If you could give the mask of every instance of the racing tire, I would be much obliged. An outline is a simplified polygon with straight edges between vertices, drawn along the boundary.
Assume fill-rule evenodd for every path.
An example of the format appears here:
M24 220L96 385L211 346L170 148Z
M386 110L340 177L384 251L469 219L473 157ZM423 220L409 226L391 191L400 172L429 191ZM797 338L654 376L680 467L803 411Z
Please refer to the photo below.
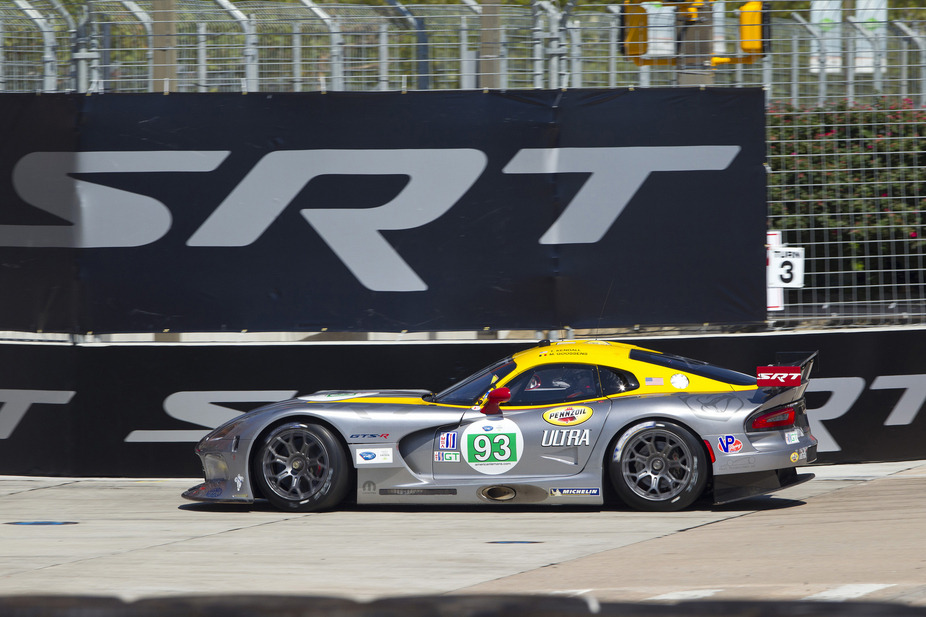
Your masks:
M314 424L296 422L282 425L273 429L262 439L253 461L252 472L262 495L276 508L289 512L309 512L332 508L343 500L349 489L350 465L344 449L335 436L325 427Z
M673 423L664 421L649 421L636 424L625 431L610 450L609 472L611 481L620 498L629 506L637 510L667 512L679 510L691 505L703 492L708 479L707 461L701 443L686 429Z

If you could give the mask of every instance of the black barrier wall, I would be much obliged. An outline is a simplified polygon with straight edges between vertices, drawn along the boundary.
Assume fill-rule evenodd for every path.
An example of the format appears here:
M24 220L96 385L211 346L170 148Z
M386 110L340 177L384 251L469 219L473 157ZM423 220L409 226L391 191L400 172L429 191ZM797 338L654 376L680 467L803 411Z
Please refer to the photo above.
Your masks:
M199 462L193 451L194 444L213 427L259 404L325 389L425 388L436 391L498 359L528 346L523 344L489 343L455 344L308 344L261 346L118 346L0 345L0 474L24 474L94 476L199 476ZM926 397L926 330L739 336L631 340L639 346L700 359L752 374L758 366L775 361L776 351L821 351L807 394L813 433L818 437L820 462L912 460L926 458L926 420L921 413Z
M355 330L359 331L527 329L690 323L756 323L765 320L765 149L763 93L760 89L641 89L498 92L334 93L86 96L70 95L0 95L0 295L0 330L83 332Z

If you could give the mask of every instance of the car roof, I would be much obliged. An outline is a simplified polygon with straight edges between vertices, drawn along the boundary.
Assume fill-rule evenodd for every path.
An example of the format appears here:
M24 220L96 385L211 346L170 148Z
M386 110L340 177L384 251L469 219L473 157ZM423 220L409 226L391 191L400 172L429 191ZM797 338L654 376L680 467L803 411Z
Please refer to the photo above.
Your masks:
M601 364L616 366L629 358L630 351L636 349L646 349L637 346L618 342L593 339L594 340L568 340L551 342L547 345L538 346L513 354L513 360L520 366L526 367L534 365L548 363L552 361L563 362L575 362Z

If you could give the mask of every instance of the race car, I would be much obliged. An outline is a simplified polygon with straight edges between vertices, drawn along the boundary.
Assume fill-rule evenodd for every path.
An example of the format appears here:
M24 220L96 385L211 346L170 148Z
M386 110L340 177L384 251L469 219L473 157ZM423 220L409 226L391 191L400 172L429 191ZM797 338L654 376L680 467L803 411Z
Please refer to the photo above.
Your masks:
M689 506L703 494L720 504L771 492L812 479L813 474L798 474L795 467L815 461L817 442L810 430L803 394L817 353L805 354L791 366L772 366L760 370L761 379L710 364L610 340L548 341L505 358L436 394L425 390L324 391L273 404L243 414L212 431L195 447L203 466L205 482L182 493L189 500L225 503L250 503L262 497L281 510L303 512L335 508L350 495L360 504L550 504L599 505L615 494L631 508L648 511L675 511Z

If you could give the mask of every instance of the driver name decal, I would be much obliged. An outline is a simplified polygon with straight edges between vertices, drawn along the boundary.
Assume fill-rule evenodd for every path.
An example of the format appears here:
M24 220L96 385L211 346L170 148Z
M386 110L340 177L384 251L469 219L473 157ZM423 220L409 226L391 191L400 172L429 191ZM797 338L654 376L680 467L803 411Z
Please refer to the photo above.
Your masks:
M513 421L503 418L493 419L489 425L483 420L470 424L462 434L461 445L464 461L477 472L489 475L496 475L504 473L513 468L521 458L524 446L523 437L519 428Z
M548 423L559 426L574 426L583 423L592 417L593 413L592 408L584 406L566 406L552 409L543 413L543 419Z

